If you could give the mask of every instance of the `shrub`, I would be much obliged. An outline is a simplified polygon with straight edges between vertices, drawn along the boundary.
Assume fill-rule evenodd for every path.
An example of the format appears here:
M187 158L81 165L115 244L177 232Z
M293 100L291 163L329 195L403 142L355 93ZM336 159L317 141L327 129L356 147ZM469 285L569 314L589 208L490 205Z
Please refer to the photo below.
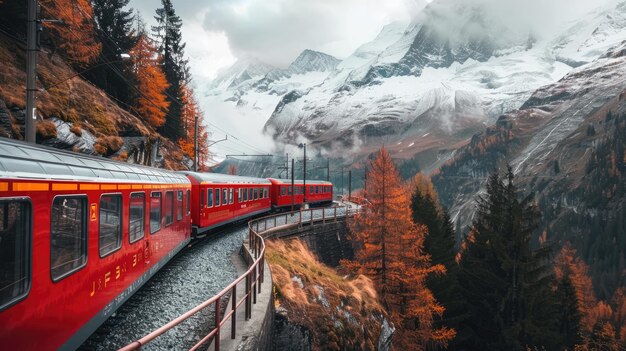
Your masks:
M94 148L96 152L102 155L107 156L111 155L115 153L120 150L123 145L123 138L116 136L104 136L98 138L94 144Z
M36 129L36 133L39 140L46 140L50 139L55 138L57 137L57 133L56 126L53 122L48 120L44 120L37 123Z
M71 132L80 137L81 135L82 137L82 129L80 125L78 124L74 124L70 129Z

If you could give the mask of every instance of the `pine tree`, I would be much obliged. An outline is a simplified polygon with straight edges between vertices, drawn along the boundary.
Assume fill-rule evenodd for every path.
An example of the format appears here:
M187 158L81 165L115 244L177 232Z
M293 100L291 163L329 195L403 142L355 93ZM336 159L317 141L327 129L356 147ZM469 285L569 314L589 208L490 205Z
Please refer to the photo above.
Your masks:
M554 295L551 289L553 282L547 248L531 249L531 234L537 226L539 215L530 195L522 200L517 199L517 190L513 183L512 171L509 166L505 181L495 172L489 177L486 196L478 198L477 214L472 226L471 239L465 241L465 248L460 261L459 281L469 309L468 325L472 334L472 343L468 348L496 350L519 350L535 347L553 349L558 346L558 328L556 319Z
M457 336L451 343L450 348L463 344L466 331L461 328L460 323L464 318L466 308L457 278L459 268L455 259L456 255L455 244L455 232L447 211L443 210L439 204L434 188L429 179L418 173L413 180L413 191L411 199L412 218L414 223L424 225L429 229L424 241L424 251L431 256L432 265L441 265L445 267L446 271L445 275L435 276L429 276L426 281L427 286L432 292L437 301L446 308L443 316L435 321L435 326L444 326L457 330Z
M162 0L162 7L157 9L155 18L158 25L151 27L156 39L159 43L159 51L163 59L163 67L169 86L166 92L170 105L165 124L162 129L162 134L174 141L177 141L184 136L182 121L182 112L183 86L189 82L189 72L188 63L184 56L185 43L182 42L182 36L181 32L182 22L181 18L176 14L173 6L171 0Z
M581 343L581 316L576 291L571 279L570 273L567 270L560 280L557 289L557 310L559 314L559 324L560 332L563 338L563 345L569 350L574 350L575 347Z
M443 308L437 302L425 285L426 276L435 273L442 273L444 269L442 265L432 266L428 255L423 254L423 243L427 227L414 224L410 218L409 198L406 189L388 152L383 148L371 163L364 195L370 201L365 212L357 215L350 227L352 239L355 243L355 262L348 265L371 278L375 282L382 305L387 309L397 329L393 344L400 349L423 349L430 343L445 345L454 335L454 331L444 328L433 328L433 317L443 313Z
M92 0L94 16L97 28L97 38L102 44L102 50L96 62L99 66L89 71L87 77L95 84L119 100L127 104L131 104L135 93L130 85L135 83L132 62L123 60L121 55L129 53L136 45L138 38L137 34L133 27L134 17L132 9L124 10L130 0Z

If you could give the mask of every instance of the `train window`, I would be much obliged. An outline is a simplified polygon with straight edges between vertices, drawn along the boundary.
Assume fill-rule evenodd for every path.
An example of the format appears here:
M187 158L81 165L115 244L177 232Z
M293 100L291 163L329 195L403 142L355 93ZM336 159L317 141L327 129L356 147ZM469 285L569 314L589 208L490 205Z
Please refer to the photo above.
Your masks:
M265 198L269 198L269 188L266 187L264 191Z
M213 189L207 189L207 207L213 207Z
M243 198L242 199L243 194L242 192L242 188L239 188L238 191L238 203L241 203Z
M253 188L248 188L248 200L252 201L253 199Z
M234 189L232 188L230 189L229 190L229 204L233 204L234 200Z
M257 200L258 198L258 188L254 188L254 200Z
M145 193L133 193L130 195L129 216L129 242L133 243L144 237L145 225Z
M30 203L26 200L0 200L0 311L27 295L30 287L31 243L32 232L31 207Z
M165 195L165 203L164 218L164 222L165 226L171 225L173 223L174 213L174 199L173 192L171 191L167 191Z
M289 186L287 189L287 193L288 195L292 195L293 190L292 186Z
M244 203L246 201L248 201L248 192L246 188L244 188L243 190L242 188L243 194L243 199Z
M191 194L190 190L187 190L187 214L188 216L191 212Z
M218 187L216 190L215 188L215 206L220 206L220 201L221 191Z
M203 189L201 190L200 203L200 208L204 208L205 202L204 204L205 190ZM211 207L210 206L207 202L207 207ZM211 189L208 189L208 191L211 191Z
M183 191L178 191L177 194L177 221L183 220L182 219L183 215Z
M281 196L285 196L286 194L286 188L285 186L281 186Z
M103 195L100 200L99 217L99 253L101 258L106 256L121 248L122 240L121 222L122 214L122 195Z
M222 203L223 205L227 205L229 202L229 193L228 189L224 188L223 190Z
M51 228L50 232L51 238L50 252L51 276L55 282L63 278L85 266L87 261L87 197L83 196L77 197L64 197L56 197L53 201L51 212Z
M151 234L155 233L161 229L161 223L162 201L162 192L151 192L150 207L150 230Z

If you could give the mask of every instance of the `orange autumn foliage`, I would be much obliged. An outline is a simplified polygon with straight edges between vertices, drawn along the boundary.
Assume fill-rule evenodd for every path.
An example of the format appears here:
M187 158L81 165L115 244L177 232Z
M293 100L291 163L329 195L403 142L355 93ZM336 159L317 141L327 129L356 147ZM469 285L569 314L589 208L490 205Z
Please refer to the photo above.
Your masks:
M202 113L194 96L193 91L187 84L182 87L182 97L181 101L183 106L181 110L181 117L183 129L186 137L179 139L178 144L186 155L193 160L195 149L194 143L195 125L195 118L198 117L198 171L209 171L208 163L210 156L207 142L209 137L206 125L202 124Z
M137 43L131 51L131 55L134 59L134 68L137 78L137 82L138 90L142 93L137 97L136 104L136 110L149 124L156 128L162 126L165 122L165 117L170 104L166 99L165 91L168 87L167 79L161 68L160 61L157 57L157 49L153 42L145 33L141 33L138 38Z
M613 313L613 319L617 328L618 328L618 333L620 337L620 341L626 348L626 287L621 287L616 290L614 294L612 299Z
M590 333L598 320L598 301L595 295L591 279L588 272L590 267L578 256L575 249L566 243L556 258L555 267L555 271L557 280L561 280L565 273L569 272L570 278L575 289L578 302L579 310L581 314L581 327L584 332Z
M94 61L99 56L101 49L101 44L96 41L95 34L95 27L93 17L93 9L89 0L41 0L40 3L42 10L41 18L46 18L63 21L62 23L52 22L46 22L45 25L52 33L51 37L65 53L69 59L73 60L79 65L84 65Z
M414 224L411 219L409 194L387 150L383 147L369 168L367 185L364 191L364 196L370 202L362 213L358 214L350 225L352 239L355 244L355 261L343 264L372 279L378 291L381 303L392 317L392 321L397 329L394 338L394 348L404 350L423 350L430 344L445 346L455 336L455 331L445 328L433 328L433 317L442 315L444 308L438 304L432 293L425 285L425 280L430 274L445 274L445 268L441 265L431 265L429 256L423 252L423 243L428 229L424 226Z

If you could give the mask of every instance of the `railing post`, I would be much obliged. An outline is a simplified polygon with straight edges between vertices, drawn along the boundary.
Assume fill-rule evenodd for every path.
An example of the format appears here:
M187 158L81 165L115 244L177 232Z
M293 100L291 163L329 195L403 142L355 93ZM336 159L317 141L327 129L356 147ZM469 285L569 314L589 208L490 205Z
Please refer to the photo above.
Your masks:
M314 211L313 209L310 209L310 224L312 227L313 223Z
M231 298L232 302L232 307L231 305L232 310L231 321L231 339L235 339L236 337L236 315L237 295L237 285L236 283L233 287Z
M253 275L252 276L252 286L253 300L253 304L256 304L257 302L257 291L256 287L257 281L257 271L258 265L254 267L254 268L252 271Z
M245 286L245 295L246 293L245 302L245 319L246 321L250 319L251 317L251 305L250 303L251 299L250 282L250 273L248 273L247 275L246 273Z
M325 208L322 208L322 219L324 225L325 223Z
M277 227L277 216L274 216L274 228Z
M216 330L215 341L215 351L219 351L220 349L220 328L221 330L220 324L221 320L220 313L220 304L221 298L222 297L218 296L215 303L215 326Z
M264 283L264 254L263 254L259 263L261 266L261 272L260 279L261 283Z
M300 210L299 213L300 217L299 218L299 227L303 226L302 225L302 210Z

